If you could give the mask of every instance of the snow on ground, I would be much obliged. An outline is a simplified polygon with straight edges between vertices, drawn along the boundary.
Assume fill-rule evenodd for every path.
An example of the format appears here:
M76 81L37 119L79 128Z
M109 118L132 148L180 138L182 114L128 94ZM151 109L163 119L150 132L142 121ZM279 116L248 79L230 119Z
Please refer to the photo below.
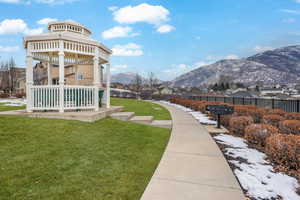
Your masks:
M217 142L228 146L225 153L236 160L229 160L229 162L233 164L237 167L234 172L242 186L247 192L249 196L258 199L268 199L277 198L280 196L284 200L300 200L300 196L296 194L296 190L299 186L299 185L296 179L282 173L275 172L272 166L266 159L267 156L263 153L258 151L255 149L249 148L245 140L241 138L229 135L223 134L214 137L217 141ZM210 119L204 114L200 112L195 112L190 109L183 106L164 101L161 102L176 107L189 113L201 123L207 124L211 123L216 124L216 122ZM247 162L239 162L237 159L240 158Z
M0 99L0 103L4 103L5 106L21 106L26 105L26 100L22 99Z
M216 121L209 119L209 117L207 115L200 112L194 111L192 109L188 108L185 107L180 105L171 103L166 101L161 101L161 102L175 107L182 110L190 113L196 120L202 124L209 125L216 125L217 123Z
M220 143L229 146L226 150L225 154L236 159L241 158L247 162L240 162L236 160L228 160L237 167L234 171L240 182L243 188L248 191L248 195L257 199L268 199L275 198L281 196L285 200L300 200L300 196L296 194L296 190L299 186L296 179L287 175L280 173L275 172L272 166L266 159L266 155L260 152L255 149L249 148L244 139L237 137L229 135L223 134L213 137Z

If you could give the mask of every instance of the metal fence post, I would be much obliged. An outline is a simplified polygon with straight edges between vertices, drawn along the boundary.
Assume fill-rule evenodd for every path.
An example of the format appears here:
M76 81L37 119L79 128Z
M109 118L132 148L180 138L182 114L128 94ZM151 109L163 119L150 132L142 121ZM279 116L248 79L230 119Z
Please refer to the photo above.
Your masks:
M272 99L272 109L276 108L275 107L275 99Z
M300 100L297 100L297 111L299 114L300 110Z

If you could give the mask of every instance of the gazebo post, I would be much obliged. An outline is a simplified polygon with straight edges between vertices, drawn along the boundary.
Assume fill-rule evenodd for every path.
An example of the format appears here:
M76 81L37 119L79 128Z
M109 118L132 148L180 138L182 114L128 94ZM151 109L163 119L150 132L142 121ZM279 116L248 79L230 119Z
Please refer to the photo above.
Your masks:
M60 49L58 54L59 58L59 96L59 112L62 113L64 112L64 46L63 46L64 44L62 40L60 40L59 43L59 47Z
M47 65L47 69L48 81L48 85L51 85L52 83L51 70L50 66L52 65L50 65L51 61L51 57L49 54L49 57Z
M99 91L100 80L99 67L99 49L97 48L95 48L95 54L93 59L94 69L94 82L95 92L94 99L95 107L95 111L99 111L99 93L98 95Z
M28 44L26 59L26 63L27 67L26 72L26 96L27 104L26 108L27 112L32 112L32 98L31 89L33 85L33 56L31 50L31 43Z
M109 108L110 108L110 62L108 62L106 66L107 67L106 72L106 91L107 89L106 94L106 107Z

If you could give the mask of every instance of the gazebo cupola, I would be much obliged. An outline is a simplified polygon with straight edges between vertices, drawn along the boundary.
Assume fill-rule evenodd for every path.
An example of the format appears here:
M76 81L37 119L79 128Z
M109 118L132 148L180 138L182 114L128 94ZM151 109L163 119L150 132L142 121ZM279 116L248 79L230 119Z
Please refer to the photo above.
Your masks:
M66 110L79 110L90 109L99 110L99 92L104 91L103 101L107 108L110 106L110 69L109 58L112 51L97 41L90 37L91 33L89 29L78 23L70 20L53 22L48 24L48 28L49 32L38 35L25 37L24 40L24 47L26 50L26 66L27 64L26 76L27 90L26 88L27 102L27 111L30 112L38 110L56 110L63 112ZM47 66L48 76L48 85L33 85L33 60L39 61ZM89 84L81 85L78 84L78 66L85 67L80 70L92 71L93 79ZM66 69L71 66L74 71L74 84L66 85ZM58 85L52 85L53 67L58 67ZM102 73L102 68L106 68L106 87L104 88Z

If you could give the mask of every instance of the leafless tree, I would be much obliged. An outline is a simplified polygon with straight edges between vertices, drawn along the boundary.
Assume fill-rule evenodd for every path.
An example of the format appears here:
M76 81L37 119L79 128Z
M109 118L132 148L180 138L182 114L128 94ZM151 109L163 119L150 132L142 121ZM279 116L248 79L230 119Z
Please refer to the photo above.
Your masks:
M151 99L152 99L153 94L155 90L155 86L157 86L158 81L154 73L152 72L151 71L148 75L149 89L150 87Z
M0 90L4 91L6 93L12 93L15 91L17 83L17 71L15 62L13 58L10 59L10 60L6 62L2 62L0 66Z
M137 98L139 99L140 97L143 85L143 80L141 76L137 73L136 74L134 78L133 83L135 90L135 91L137 94Z

